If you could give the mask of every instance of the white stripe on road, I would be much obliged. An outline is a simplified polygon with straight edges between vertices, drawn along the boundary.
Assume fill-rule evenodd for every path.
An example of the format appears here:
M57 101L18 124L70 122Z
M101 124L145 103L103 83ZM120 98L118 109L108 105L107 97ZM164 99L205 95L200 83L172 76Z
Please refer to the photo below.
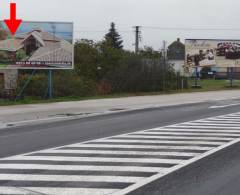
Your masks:
M226 124L227 125L237 123L235 124L240 124L240 122L238 121L236 121L232 122L234 121L229 121L215 120L211 119L213 120L208 119L210 120L201 120L193 122L192 123L196 124L196 123L200 125L205 123L214 124Z
M215 118L226 119L239 119L240 121L240 116L232 116L226 115L228 116L220 116Z
M119 172L123 171L130 172L145 172L154 173L156 172L163 173L169 168L161 167L151 167L131 166L122 166L124 165L118 166L99 166L91 165L93 166L85 165L53 165L33 164L27 164L27 161L26 164L10 164L12 163L4 164L0 164L0 172L2 168L3 170L8 169L28 170L46 170L65 171L112 171Z
M233 118L208 118L207 120L211 120L211 121L233 121L234 122L236 121L236 122L239 122L240 120L239 118L235 118L233 119ZM205 119L201 120L201 121L204 121ZM200 120L199 121L200 121Z
M36 161L40 160L51 161L58 161L77 162L117 162L121 163L121 162L140 163L158 163L177 164L182 164L185 160L166 159L159 159L143 158L108 158L84 157L67 157L49 156L18 156L16 157L11 157L6 159L9 160L27 160L25 161L31 160Z
M207 129L205 128L212 129L225 129L227 131L229 129L239 129L240 132L240 127L229 127L231 126L225 127L213 127L215 126L211 127L207 127L201 126L200 125L196 127L197 126L187 125L174 125L172 126L168 126L168 128L190 128L203 129Z
M192 157L200 154L201 153L196 153L178 152L153 152L135 151L117 151L95 150L68 150L64 149L66 150L49 150L38 152L39 153L45 153L62 154L105 154L122 155L144 155L148 156L150 155L155 156L153 155L159 156L163 155L162 156L166 155L167 156L181 156Z
M167 128L157 128L143 131L146 132L152 131L161 132L179 132L181 133L183 131L195 133L193 132L207 132L222 133L235 133L240 135L240 130L223 130L207 129L207 126L206 129L190 129L184 128L186 129L180 128L182 129L171 128L165 127Z
M13 187L6 187L0 186L0 194L5 195L39 195L39 193L35 193L32 191L30 191L25 189Z
M199 133L195 133L179 132L160 132L162 131L156 132L146 131L138 134L152 135L150 134L155 135L184 135L189 136L187 135L192 136L204 136L202 135L207 136L220 136L224 137L225 136L240 137L240 134L223 133L203 133L205 132Z
M184 139L185 140L217 140L215 141L220 140L220 141L225 140L230 141L234 139L235 138L223 138L211 136L206 137L202 137L198 136L200 137L183 136L144 136L138 135L130 134L128 135L119 137L122 138L134 138L141 139L139 138L149 139L153 138L160 139L180 140Z
M38 192L44 195L80 195L109 195L114 193L115 192L121 190L119 189L110 189L92 188L64 188L56 187L58 188L48 187L44 188L38 187L23 187L26 189L31 190L35 192ZM39 193L38 195L40 195Z
M204 151L213 149L215 147L193 146L160 146L142 145L125 145L117 144L119 145L103 144L90 144L86 145L80 144L75 144L67 146L68 147L79 149L86 148L105 148L122 149L150 149L159 150L163 149L176 150L199 150L199 152L203 150Z
M187 144L185 145L193 144L198 145L202 144L211 145L221 145L226 143L224 142L218 142L202 141L187 141L189 140L183 141L177 141L179 140L169 141L157 140L153 141L143 140L136 139L128 140L124 139L110 140L111 139L105 140L99 140L95 142L107 143L136 143L153 144ZM89 145L85 145L86 148ZM94 142L90 142L93 143L95 143Z
M226 105L214 106L209 107L210 109L214 109L223 108L235 106L240 105L240 103L235 103L237 104L230 104Z
M202 123L194 122L191 122L187 123L183 123L183 125L197 126L201 125L202 126L217 126L215 127L219 126L228 128L229 126L229 124L225 124L213 123ZM240 124L231 124L231 127L239 127L240 130Z
M140 177L120 176L107 176L87 175L82 176L68 175L43 175L23 174L0 174L0 181L5 181L9 180L14 181L52 181L71 182L75 181L78 182L113 182L130 183L134 183L144 179L144 177Z

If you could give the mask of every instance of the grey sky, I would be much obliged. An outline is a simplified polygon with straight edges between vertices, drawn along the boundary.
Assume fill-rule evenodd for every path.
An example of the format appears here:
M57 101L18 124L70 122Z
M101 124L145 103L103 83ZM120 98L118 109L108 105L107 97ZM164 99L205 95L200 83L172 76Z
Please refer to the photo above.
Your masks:
M75 31L84 31L82 32L75 32L75 38L85 38L97 40L101 40L105 33L100 31L108 30L110 22L114 21L124 40L125 48L133 49L134 35L132 26L138 25L143 26L172 27L177 27L182 28L186 27L199 28L240 28L240 11L239 13L240 2L236 0L147 0L61 0L17 0L13 1L5 0L1 2L0 18L9 18L9 2L16 2L18 10L17 15L25 20L50 21L73 21L75 25ZM185 38L211 38L240 39L240 31L185 31L167 30L167 31L142 28L142 34L143 38L141 46L146 45L152 46L157 49L160 48L163 40L170 42L179 37L183 40Z

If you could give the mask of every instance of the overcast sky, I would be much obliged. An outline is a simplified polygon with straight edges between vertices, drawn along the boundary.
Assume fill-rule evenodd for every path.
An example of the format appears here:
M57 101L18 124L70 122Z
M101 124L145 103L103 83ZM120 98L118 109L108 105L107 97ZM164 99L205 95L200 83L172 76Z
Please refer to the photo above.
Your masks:
M125 48L129 49L133 49L134 37L133 26L138 25L143 26L142 31L142 38L141 46L145 45L152 46L156 49L161 48L162 40L167 40L169 44L179 36L183 42L185 38L195 38L240 39L240 31L203 31L181 30L164 30L145 28L150 26L155 27L196 28L240 28L240 14L239 9L240 5L240 1L234 0L145 0L37 0L17 0L13 1L7 0L1 1L0 14L1 19L9 18L9 2L17 2L17 16L25 20L48 21L70 21L74 22L75 28L75 38L86 38L96 40L101 40L105 34L104 30L108 30L110 23L115 22L119 31L123 38Z

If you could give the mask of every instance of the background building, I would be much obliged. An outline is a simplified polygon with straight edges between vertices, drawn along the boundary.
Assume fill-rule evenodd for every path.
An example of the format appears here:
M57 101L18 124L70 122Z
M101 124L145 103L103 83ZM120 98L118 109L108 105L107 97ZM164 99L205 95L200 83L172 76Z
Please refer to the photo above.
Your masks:
M172 43L168 46L168 50L167 55L169 63L173 64L176 71L177 72L183 73L183 67L185 63L185 46L181 41L178 37L178 39Z

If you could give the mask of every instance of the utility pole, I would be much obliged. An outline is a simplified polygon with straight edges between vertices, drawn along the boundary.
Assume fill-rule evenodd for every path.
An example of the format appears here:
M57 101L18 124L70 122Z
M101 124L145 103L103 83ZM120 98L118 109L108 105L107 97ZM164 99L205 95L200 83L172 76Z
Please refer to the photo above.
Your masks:
M163 54L162 58L163 56L163 91L167 90L166 89L166 69L167 55L167 47L166 49L167 45L167 42L165 41L163 41L162 56Z
M133 27L135 28L135 53L138 54L139 50L139 44L141 36L141 33L140 28L142 27L138 26Z

